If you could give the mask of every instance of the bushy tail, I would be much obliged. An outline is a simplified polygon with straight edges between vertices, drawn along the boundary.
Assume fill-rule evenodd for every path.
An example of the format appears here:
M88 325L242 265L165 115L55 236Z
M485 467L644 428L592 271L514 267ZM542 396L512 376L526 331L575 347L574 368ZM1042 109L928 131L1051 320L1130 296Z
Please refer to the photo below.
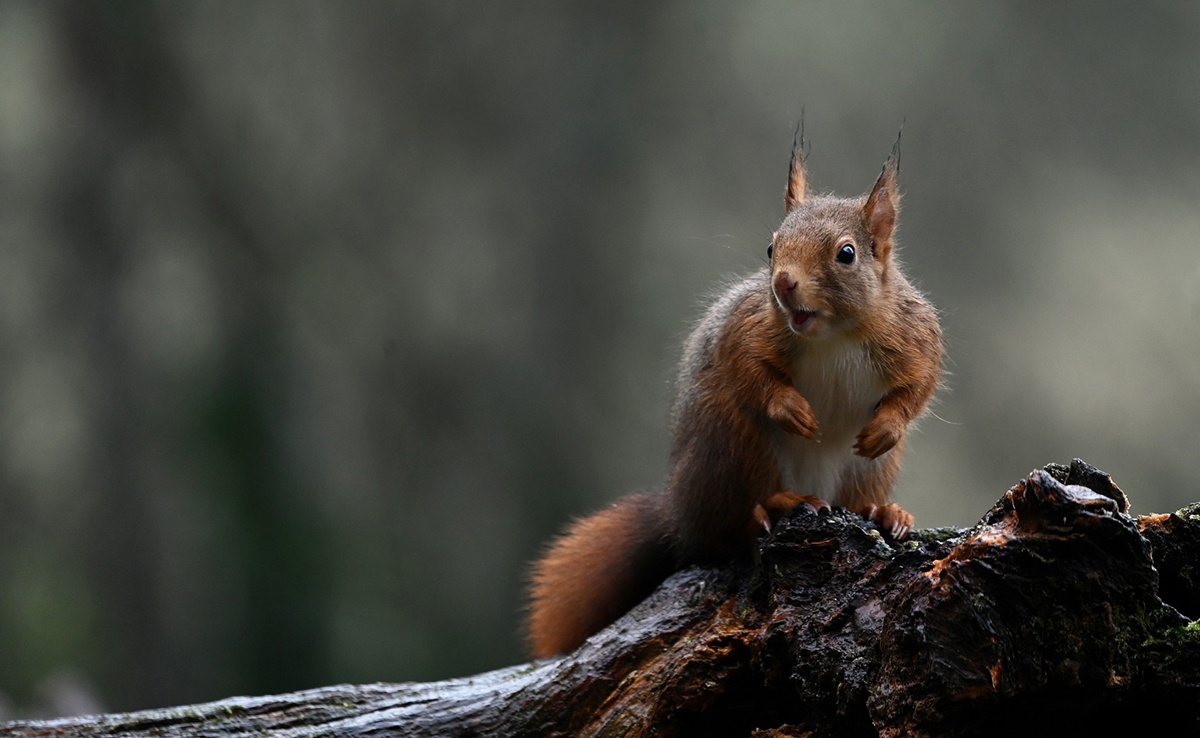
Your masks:
M528 634L531 650L536 658L573 650L587 638L615 620L647 596L675 567L670 548L668 526L657 496L635 495L621 499L608 509L574 522L563 536L557 539L533 569Z

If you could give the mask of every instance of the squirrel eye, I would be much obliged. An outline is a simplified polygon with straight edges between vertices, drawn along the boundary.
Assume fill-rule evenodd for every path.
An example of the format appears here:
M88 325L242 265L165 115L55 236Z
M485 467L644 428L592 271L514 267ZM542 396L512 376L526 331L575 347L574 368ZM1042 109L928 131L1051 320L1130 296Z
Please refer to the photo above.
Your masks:
M768 244L767 251L767 255L768 259L771 259L773 254L773 242L772 242Z
M853 264L855 260L855 250L852 244L844 244L839 250L836 256L836 260L840 263L848 265Z

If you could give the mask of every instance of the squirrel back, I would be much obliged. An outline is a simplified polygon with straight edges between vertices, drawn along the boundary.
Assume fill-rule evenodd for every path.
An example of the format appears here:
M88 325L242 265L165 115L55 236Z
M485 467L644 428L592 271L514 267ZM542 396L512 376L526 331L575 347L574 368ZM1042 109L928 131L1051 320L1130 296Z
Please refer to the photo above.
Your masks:
M815 509L831 502L862 514L896 539L906 536L913 517L889 499L899 469L907 428L922 412L939 384L942 359L941 334L936 312L906 280L893 256L893 234L899 210L894 151L869 194L856 199L809 195L801 148L795 148L785 198L788 213L768 248L769 267L729 286L707 311L686 342L672 415L674 434L669 481L661 494L626 497L607 510L575 522L534 568L529 640L537 657L570 650L642 599L671 571L685 564L714 562L748 553L754 539L785 511L802 502Z

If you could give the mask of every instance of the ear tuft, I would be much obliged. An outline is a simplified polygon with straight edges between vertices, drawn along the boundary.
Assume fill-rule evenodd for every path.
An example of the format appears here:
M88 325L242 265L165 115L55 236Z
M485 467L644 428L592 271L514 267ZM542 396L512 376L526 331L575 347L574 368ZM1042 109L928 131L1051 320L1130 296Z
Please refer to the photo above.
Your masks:
M794 136L789 169L789 176L785 194L785 213L789 213L806 199L808 192L807 176L805 168L807 155L804 150L805 142L803 131L803 111Z
M900 197L897 185L897 177L899 166L898 142L887 160L872 190L868 196L862 212L863 220L872 236L875 255L877 259L886 260L890 254L892 246L892 237L898 217L900 202Z

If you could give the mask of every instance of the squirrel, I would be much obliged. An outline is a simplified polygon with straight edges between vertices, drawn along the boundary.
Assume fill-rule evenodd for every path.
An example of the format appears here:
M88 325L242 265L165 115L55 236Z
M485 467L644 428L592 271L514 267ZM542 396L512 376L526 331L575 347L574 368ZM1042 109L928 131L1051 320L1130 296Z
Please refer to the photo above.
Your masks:
M889 499L902 457L906 431L930 401L940 382L943 353L938 313L903 276L893 252L900 197L897 186L899 139L869 194L854 199L809 193L803 135L793 145L785 196L786 216L767 247L768 267L728 287L710 307L685 343L672 417L674 434L668 483L660 493L629 495L602 512L575 521L532 568L528 639L535 658L571 651L645 598L667 575L686 565L718 562L749 553L754 539L784 512L802 503L816 511L832 502L870 519L896 540L907 536L914 517Z

